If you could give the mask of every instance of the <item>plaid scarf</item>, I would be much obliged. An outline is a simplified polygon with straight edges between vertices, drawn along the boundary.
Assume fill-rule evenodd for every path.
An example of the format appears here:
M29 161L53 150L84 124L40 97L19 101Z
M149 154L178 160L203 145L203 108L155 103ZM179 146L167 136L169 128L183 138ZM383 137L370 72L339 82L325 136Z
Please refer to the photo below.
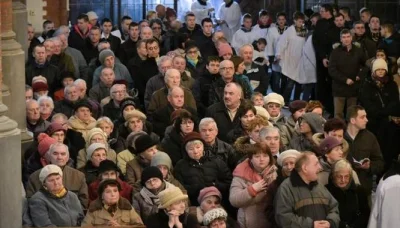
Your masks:
M295 26L295 28L297 36L302 37L306 38L304 37L306 37L308 33L307 29L303 26L299 28Z

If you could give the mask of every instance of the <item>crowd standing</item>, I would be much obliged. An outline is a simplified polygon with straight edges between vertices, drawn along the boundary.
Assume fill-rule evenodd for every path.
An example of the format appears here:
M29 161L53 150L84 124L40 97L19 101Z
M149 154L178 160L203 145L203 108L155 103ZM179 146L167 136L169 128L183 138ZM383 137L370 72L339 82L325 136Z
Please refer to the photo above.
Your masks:
M109 18L100 18L93 11L77 16L75 25L55 27L51 20L43 22L43 33L35 38L33 25L28 25L29 58L26 64L26 122L35 140L24 153L22 182L28 201L23 216L24 226L86 227L144 225L151 228L170 227L254 228L263 227L356 228L396 227L399 223L400 149L398 141L400 133L400 75L398 71L400 60L400 37L393 22L383 20L365 7L355 16L348 7L323 4L318 12L296 12L290 17L283 12L273 15L261 8L258 15L242 14L238 2L225 0L221 6L213 6L208 0L198 0L193 3L183 22L177 20L176 10L160 5L148 12L144 20L136 22L128 15L123 16L116 27Z

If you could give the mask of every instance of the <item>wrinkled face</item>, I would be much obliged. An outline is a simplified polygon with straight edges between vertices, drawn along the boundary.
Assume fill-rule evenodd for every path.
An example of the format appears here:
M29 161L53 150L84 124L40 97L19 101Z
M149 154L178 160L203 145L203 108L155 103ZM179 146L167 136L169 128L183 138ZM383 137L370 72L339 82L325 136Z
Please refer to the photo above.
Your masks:
M197 47L194 47L190 49L186 52L187 57L190 59L198 59L199 54L198 51Z
M65 135L64 131L61 130L59 131L54 132L51 136L52 138L57 140L57 142L62 143L63 143L65 139Z
M179 72L171 71L168 75L164 76L166 77L166 84L168 87L169 88L175 87L180 85L181 83L181 77Z
M339 17L335 17L334 24L335 22L336 27L341 28L343 28L345 24L345 21L343 16L337 16Z
M129 31L129 35L131 39L136 40L138 39L140 31L139 33L139 27L137 26L132 26L134 27L130 27Z
M115 80L115 76L114 71L110 68L104 68L102 71L100 78L100 79L107 87L111 87L113 83Z
M108 185L104 190L103 195L102 193L102 198L105 204L109 205L113 205L117 203L119 201L120 195L119 191L117 186Z
M380 19L376 17L372 17L369 23L369 26L371 30L376 31L380 29Z
M108 136L110 136L113 130L113 126L106 122L102 122L98 127L103 130L104 133Z
M323 115L323 109L319 107L314 109L310 112L315 113L321 116Z
M79 119L83 121L87 121L91 119L91 113L89 108L85 107L80 107L80 109L79 107L75 113L75 116Z
M100 143L104 144L106 143L104 138L103 135L99 134L95 134L94 137L93 135L90 141L90 144L96 143Z
M147 56L148 54L146 46L146 43L141 43L139 47L137 49L138 54L141 56Z
M277 19L277 24L281 27L285 26L287 21L285 16L279 16Z
M149 57L153 57L155 58L159 56L159 44L156 42L151 43L147 44L147 52Z
M310 155L309 157L309 161L304 164L302 168L305 175L309 182L318 180L318 174L321 170L322 168L318 159L315 155Z
M223 61L220 66L220 70L219 72L221 76L225 82L230 82L234 79L233 78L235 71L233 63L230 61Z
M91 41L93 44L97 44L100 40L101 36L101 32L100 29L92 29L91 31L90 29L89 37Z
M161 62L159 66L159 71L162 75L166 75L165 74L168 70L172 68L172 62L170 60L166 60L162 62Z
M103 161L107 159L106 154L106 153L105 149L101 149L103 148L99 149L98 149L93 152L91 159L92 165L95 167L99 167L101 161Z
M212 33L213 27L213 24L209 22L204 22L203 26L203 30L204 34L208 35L209 37Z
M337 161L343 158L343 148L341 144L340 146L338 146L334 147L331 151L326 154L325 155L327 159L330 164L334 164Z
M220 71L219 70L220 63L216 61L212 61L207 65L206 66L207 70L212 74L216 74Z
M63 146L57 146L54 150L50 155L50 163L56 165L60 167L64 167L67 163L69 159L69 155L67 152L65 147Z
M27 28L28 40L30 41L34 38L35 34L35 32L33 26L27 26Z
M293 114L294 121L295 120L296 120L304 114L306 110L304 109L306 108L301 108L303 109L300 109Z
M68 35L63 34L61 34L60 36L59 34L60 41L61 39L62 47L63 50L68 47L68 38L67 40ZM68 34L69 34L69 29L67 29Z
M33 99L33 90L31 89L29 89L25 91L26 102L27 101Z
M252 26L252 19L251 18L247 18L243 20L243 25L246 29L250 29Z
M153 37L153 33L151 29L152 28L147 27L149 26L148 24L145 28L144 26L140 33L140 36L143 40L150 39Z
M255 96L253 99L253 105L256 106L261 106L261 108L264 104L263 97L261 96Z
M366 31L365 29L365 25L363 24L356 24L354 27L354 31L357 36L362 36L364 35Z
M108 170L110 171L106 171L101 174L101 180L110 179L117 179L118 175L116 171L112 170Z
M154 146L153 146L149 148L140 154L141 157L148 161L151 161L152 159L156 154L158 150L157 149L156 145Z
M340 142L342 142L344 135L344 130L342 129L336 129L338 130L333 130L329 132L328 133L326 136L330 136L334 137Z
M58 174L52 174L47 177L44 182L44 186L46 187L49 192L56 193L60 192L64 187L63 184L62 176Z
M88 29L88 25L89 23L83 19L79 19L78 18L77 23L79 30L84 31L86 31Z
M186 60L183 58L174 58L172 65L172 68L176 69L181 73L183 73L185 71L186 67Z
M211 210L216 208L220 208L221 207L220 200L217 196L208 196L201 202L200 207L202 211L204 214Z
M204 154L204 147L203 143L199 142L195 143L191 143L189 142L186 146L186 150L189 157L194 160L199 161Z
M352 39L352 38L351 34L342 34L341 37L341 41L343 46L347 46L351 45Z
M284 159L282 163L282 170L284 174L286 177L290 176L292 170L294 169L295 165L296 159L292 157L287 157L289 158Z
M145 187L150 190L155 190L159 189L162 185L162 180L161 180L158 178L151 178L145 182Z
M194 123L192 119L186 119L186 118L182 120L180 128L183 134L187 134L193 132L194 128Z
M230 86L225 86L224 91L224 101L225 105L229 107L234 105L239 104L241 97L241 92L239 88L234 85L228 85Z
M365 12L360 15L360 19L365 23L368 23L370 18L370 14L366 12Z
M131 131L134 132L138 132L143 130L143 121L140 119L136 117L132 117L129 121L129 122L128 126Z
M40 64L44 64L46 61L47 56L46 52L46 48L44 47L35 47L34 52L34 57L36 62Z
M264 170L269 165L270 159L268 155L268 154L260 152L261 153L254 154L250 160L255 169L259 171L260 170Z
M126 96L126 86L121 84L117 85L114 86L114 91L112 92L112 96L113 100L117 102L121 102Z
M384 77L386 74L386 70L384 69L377 69L375 72L375 76L376 76L380 78Z
M67 93L65 95L66 99L70 101L77 101L79 99L79 95L78 90L76 87L70 87L67 91Z
M281 109L281 105L279 104L270 102L266 105L266 109L272 118L273 117L278 117L280 115Z
M312 132L312 130L309 124L304 120L303 119L300 123L300 132L304 134L306 134Z
M272 131L268 134L267 134L265 138L263 139L260 138L263 144L267 145L270 149L272 154L275 155L279 152L280 146L280 136L278 131Z
M110 34L112 30L112 23L110 22L104 22L102 26L102 27L104 34Z
M367 114L365 110L359 110L357 113L357 117L355 118L351 118L352 125L353 123L357 128L361 130L361 129L365 129L368 121L367 116Z
M190 29L194 29L196 24L195 21L195 17L193 16L187 16L186 23L187 27Z
M206 143L211 145L212 144L214 143L218 133L218 130L215 125L210 123L211 124L205 125L200 126L200 133L202 138Z
M251 110L249 110L240 118L242 126L247 127L250 121L254 119L255 119L255 113Z
M262 126L259 126L255 127L252 131L248 132L249 137L254 141L257 142L261 141L260 140L259 135L261 127Z
M113 68L115 63L115 57L113 56L109 56L105 58L104 62L104 66L108 68Z
M153 35L156 37L160 37L161 35L162 30L162 26L161 25L157 23L153 23L152 27L151 28L153 32Z
M335 185L342 189L345 189L348 185L351 179L351 174L350 170L338 170L340 171L336 171L333 175Z
M49 100L45 100L41 102L39 108L40 106L40 113L43 114L51 114L54 108L52 102L49 101Z
M168 177L169 171L168 167L165 165L159 165L157 166L163 175L163 179L166 179Z
M172 107L177 108L182 108L184 104L184 94L183 90L178 89L174 89L174 91L167 97L169 102L170 103Z
M129 30L129 26L132 22L132 21L131 19L127 19L123 21L122 21L121 25L123 32L127 34Z
M252 63L253 53L253 49L251 47L247 46L246 46L242 48L240 53L241 57L246 65L250 64Z
M73 84L74 81L73 78L69 77L65 78L64 78L62 82L64 87L68 86Z
M32 122L37 121L40 119L40 110L39 105L35 102L33 102L29 104L26 109L27 113L27 119Z

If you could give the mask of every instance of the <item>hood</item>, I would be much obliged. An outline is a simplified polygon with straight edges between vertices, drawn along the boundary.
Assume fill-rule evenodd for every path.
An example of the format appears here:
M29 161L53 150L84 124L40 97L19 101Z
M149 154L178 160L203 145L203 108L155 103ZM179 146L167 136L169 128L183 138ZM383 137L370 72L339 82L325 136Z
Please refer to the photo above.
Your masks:
M323 133L323 124L327 121L320 116L314 113L307 113L303 115L302 118L303 119L308 123L311 129L313 134L319 133Z
M82 33L79 28L78 25L74 25L74 26L73 28L76 33L82 38L84 38L88 37L90 29L92 28L92 25L90 24L88 24L88 29L86 34L82 34Z
M68 121L69 127L75 130L89 130L95 127L96 125L96 121L92 116L88 123L86 123L82 121L76 117L75 116L71 116Z
M247 154L246 148L249 143L250 145L250 137L248 136L242 136L237 139L234 144L233 147L235 150L237 152L241 154Z

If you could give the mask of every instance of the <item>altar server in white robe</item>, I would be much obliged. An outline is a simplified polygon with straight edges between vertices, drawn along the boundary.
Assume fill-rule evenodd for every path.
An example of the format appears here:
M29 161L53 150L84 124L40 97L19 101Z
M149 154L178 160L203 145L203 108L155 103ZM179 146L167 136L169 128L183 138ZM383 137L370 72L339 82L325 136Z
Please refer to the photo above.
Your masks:
M249 14L244 14L243 17L242 21L243 23L242 27L238 30L236 32L233 36L232 41L232 47L236 49L236 53L239 53L240 48L244 45L249 44L251 45L256 39L255 37L256 37L253 31L252 24L252 16Z
M222 3L217 13L216 18L221 30L230 44L232 41L233 36L235 32L239 30L241 25L241 11L240 7L238 3L232 0L224 0L224 3Z
M196 20L196 24L200 24L201 26L201 21L205 18L206 18L210 17L210 13L214 11L214 8L211 3L207 0L196 0L192 3L191 7L191 11L195 14Z
M272 27L276 26L272 23L272 19L269 14L268 11L263 9L259 13L259 20L258 20L256 25L254 26L253 27L253 31L255 35L255 39L257 40L260 38L264 38L265 40L267 36Z

